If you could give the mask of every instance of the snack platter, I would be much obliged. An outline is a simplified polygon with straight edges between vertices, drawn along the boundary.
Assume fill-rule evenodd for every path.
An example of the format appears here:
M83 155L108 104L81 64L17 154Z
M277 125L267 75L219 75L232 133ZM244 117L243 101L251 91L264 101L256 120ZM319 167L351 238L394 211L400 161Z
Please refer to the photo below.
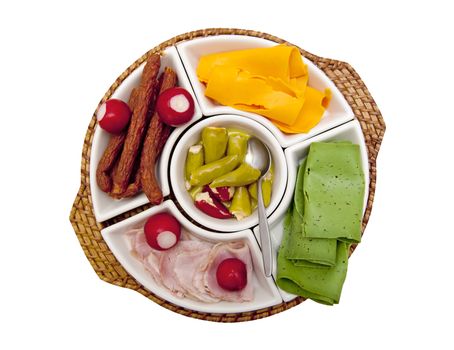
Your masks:
M306 193L305 204L308 213L318 200L308 185L323 175L324 167L317 175L314 165L307 172L305 162L318 162L330 157L315 151L314 143L337 152L355 152L356 165L356 173L346 180L359 184L351 203L362 215L351 230L358 228L362 234L370 214L375 184L375 160L385 127L378 110L363 84L363 96L356 96L355 84L349 85L347 63L323 59L300 50L308 75L307 86L318 91L329 91L329 99L318 122L305 132L284 132L277 120L243 109L235 108L226 103L207 96L207 84L202 82L199 65L202 57L227 52L274 47L284 41L266 34L238 30L216 29L189 33L175 38L151 50L128 69L105 95L97 110L108 100L117 99L132 104L131 94L141 86L145 67L152 54L159 52L161 81L165 69L173 70L178 86L189 92L194 107L190 119L173 125L161 145L157 140L156 164L151 163L156 177L152 186L143 180L143 192L140 188L130 196L113 198L99 183L99 167L113 136L103 128L94 116L87 137L86 160L82 165L82 184L70 218L87 256L101 278L111 283L134 289L171 310L195 317L218 321L238 321L264 317L292 307L308 297L322 303L331 304L338 302L345 274L339 287L327 286L327 295L316 287L305 290L299 276L295 277L297 289L286 288L288 277L279 265L284 253L279 251L285 235L291 234L292 227L288 220L299 208L295 199L297 191ZM238 177L240 160L228 171L207 180L195 170L187 172L190 151L202 149L205 155L199 166L206 167L221 161L232 163L237 157L229 152L239 133L247 141L253 136L268 146L272 161L272 177L267 195L262 183L262 192L268 199L266 211L271 235L273 262L271 277L265 275L260 239L256 201L251 189L258 177L244 172ZM239 270L244 274L232 282L222 275L221 266L227 260L240 263ZM334 238L338 248L342 244L350 255L360 238L347 235ZM207 157L213 157L214 147L206 145L223 137L220 133L210 138L210 132L225 132L224 151L208 162ZM147 225L165 225L165 233L178 231L175 237L151 238ZM207 203L221 205L227 217L221 218L202 208ZM148 187L161 189L160 198L152 205ZM210 190L220 188L232 190L229 198L221 198ZM377 138L370 134L369 122L376 125ZM306 228L309 233L311 216L305 214ZM305 171L305 185L298 180ZM176 219L178 230L170 228ZM142 162L140 154L134 162ZM211 186L217 182L224 187ZM112 176L115 187L115 168ZM337 261L333 268L340 269ZM344 171L350 174L353 167ZM150 222L155 216L157 223ZM331 293L332 288L340 291Z

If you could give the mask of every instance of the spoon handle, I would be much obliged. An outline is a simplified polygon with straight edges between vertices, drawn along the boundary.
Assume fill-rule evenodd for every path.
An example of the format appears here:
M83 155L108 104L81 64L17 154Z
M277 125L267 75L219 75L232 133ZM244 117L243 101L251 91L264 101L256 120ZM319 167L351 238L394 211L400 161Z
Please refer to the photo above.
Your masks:
M272 266L273 262L270 233L264 203L262 191L262 181L263 177L261 177L258 182L257 186L258 206L259 227L260 239L262 254L263 258L264 270L266 277L270 277L272 272Z

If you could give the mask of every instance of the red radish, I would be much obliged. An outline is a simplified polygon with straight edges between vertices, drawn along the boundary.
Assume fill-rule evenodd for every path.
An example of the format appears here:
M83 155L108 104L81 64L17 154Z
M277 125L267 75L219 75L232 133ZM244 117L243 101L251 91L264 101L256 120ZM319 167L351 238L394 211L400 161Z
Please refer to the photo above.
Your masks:
M160 251L169 249L173 247L177 243L180 238L181 232L181 227L179 222L171 215L167 213L158 213L148 218L147 222L145 223L144 230L146 239L148 244L153 248Z
M204 186L204 191L207 192L216 199L222 202L226 202L231 200L233 197L235 190L236 189L232 186L224 186L220 187L212 188L207 185Z
M113 134L117 134L121 132L128 124L130 120L131 116L131 111L128 105L124 101L116 99L109 99L100 106L97 112L97 119L100 127L108 132Z
M226 219L234 217L223 204L210 196L210 194L206 192L200 192L195 197L195 206L200 210L206 214L215 218L222 219Z
M222 288L231 291L238 291L243 289L247 284L247 275L246 266L243 261L236 258L229 258L222 261L218 266L216 273L216 277L218 285Z
M156 109L162 122L171 126L177 126L185 123L192 119L194 112L194 101L191 94L183 88L179 87L175 87L166 90L159 95L157 102Z

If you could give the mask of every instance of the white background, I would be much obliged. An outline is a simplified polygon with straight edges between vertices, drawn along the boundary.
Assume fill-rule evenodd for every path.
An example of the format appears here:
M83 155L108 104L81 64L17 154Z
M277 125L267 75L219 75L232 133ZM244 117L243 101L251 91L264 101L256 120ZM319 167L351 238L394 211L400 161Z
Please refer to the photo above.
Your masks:
M454 57L452 53L453 13L442 1L381 2L323 1L265 1L160 1L106 1L77 2L49 1L4 1L0 6L0 120L1 178L0 321L0 349L60 348L71 349L140 349L144 348L219 349L258 348L306 349L443 348L453 348L453 252L454 248L453 211L453 80ZM378 161L378 177L374 209L362 243L352 257L340 304L330 308L309 301L290 310L262 320L238 324L216 324L183 317L162 308L135 292L110 285L99 280L85 257L68 220L70 209L79 186L80 159L85 132L97 103L117 76L148 49L177 34L206 27L235 27L264 31L286 39L317 55L348 61L365 81L380 108L388 127Z

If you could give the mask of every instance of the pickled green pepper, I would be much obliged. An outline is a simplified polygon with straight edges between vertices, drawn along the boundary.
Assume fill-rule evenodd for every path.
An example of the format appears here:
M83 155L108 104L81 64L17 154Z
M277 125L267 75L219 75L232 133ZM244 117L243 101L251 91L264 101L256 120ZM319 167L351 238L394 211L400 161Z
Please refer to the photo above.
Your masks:
M203 186L194 186L196 187L192 187L192 188L189 192L189 193L193 200L195 200L197 194L202 192Z
M255 199L251 196L250 195L251 205L251 209L254 210L257 208L258 203L256 199Z
M190 177L190 182L189 180L191 186L202 186L210 183L215 179L220 177L225 174L227 174L237 167L240 162L238 155L229 155L231 156L226 156L218 160L204 165L192 171Z
M236 188L229 210L237 219L237 220L241 220L248 216L252 213L251 203L249 193L246 187L242 186Z
M250 184L254 182L258 179L261 174L259 170L254 168L246 163L242 163L238 168L225 174L221 176L216 177L209 187L233 186L237 187L240 186L245 186ZM232 156L226 156L229 157L234 157Z
M247 152L248 140L250 137L249 135L241 131L233 130L228 130L229 139L228 137L227 155L237 154L240 158L243 161Z
M205 164L211 163L220 159L225 156L226 151L227 147L228 137L227 129L218 127L205 127L202 131L202 143L204 146L204 150Z
M270 169L265 175L262 181L262 193L265 207L268 207L270 203L271 199L272 187L274 175L274 166L272 162ZM252 198L256 200L258 199L257 194L257 182L253 182L248 188L249 192Z
M191 146L188 150L185 167L185 180L186 189L190 190L191 186L191 185L189 181L190 177L192 171L204 165L204 157L203 146L198 144L195 145Z

